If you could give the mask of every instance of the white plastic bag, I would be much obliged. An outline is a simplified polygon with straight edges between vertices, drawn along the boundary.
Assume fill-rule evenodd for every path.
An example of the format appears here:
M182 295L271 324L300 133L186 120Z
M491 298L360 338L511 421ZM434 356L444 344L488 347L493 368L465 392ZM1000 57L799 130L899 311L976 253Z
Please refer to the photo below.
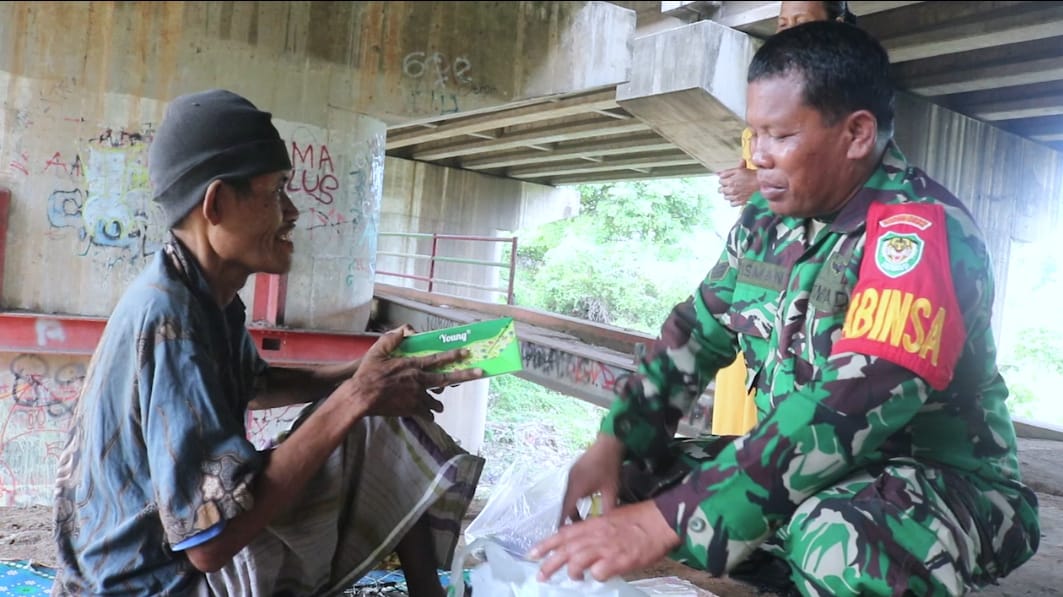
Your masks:
M483 561L471 570L470 577L474 597L647 597L644 593L618 578L601 583L588 576L582 581L571 580L565 571L558 571L548 582L538 582L539 563L526 560L523 556L535 545L557 531L570 465L547 469L535 469L513 463L502 476L481 512L468 526L464 534L465 548L458 551L453 562L451 579L455 595L462 596L464 589L462 573L468 555L479 555ZM579 504L580 515L585 517L590 508L590 500L584 499Z
M558 571L549 581L541 582L537 579L539 563L512 556L498 544L488 539L482 539L486 561L472 569L470 576L474 597L647 597L645 593L631 586L618 577L601 583L588 576L584 580L578 581L572 579L563 571Z

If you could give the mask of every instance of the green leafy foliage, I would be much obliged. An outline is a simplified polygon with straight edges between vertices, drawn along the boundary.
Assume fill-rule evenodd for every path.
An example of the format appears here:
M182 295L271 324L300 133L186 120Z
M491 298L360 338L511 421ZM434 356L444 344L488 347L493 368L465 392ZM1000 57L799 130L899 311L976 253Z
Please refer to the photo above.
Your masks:
M582 213L575 217L519 232L515 288L516 304L654 334L674 305L688 297L719 256L726 231L737 215L716 193L718 186L713 178L629 182L579 186ZM492 377L485 433L485 481L489 486L513 461L539 466L566 464L595 439L604 409L512 376Z
M593 228L599 242L608 243L629 241L667 251L700 223L704 224L711 202L704 189L710 186L705 179L665 179L579 186L584 215L597 224Z
M719 207L722 203L715 194L716 184L711 178L655 180L578 186L581 197L581 215L520 233L516 287L516 303L602 323L654 333L674 305L687 297L718 256L722 243L721 220L729 225L736 212Z
M1063 404L1056 395L1057 388L1063 387L1063 317L1055 306L1063 292L1063 272L1059 266L1055 247L1013 242L1000 330L999 368L1010 390L1008 405L1013 414L1042 422L1063 426Z

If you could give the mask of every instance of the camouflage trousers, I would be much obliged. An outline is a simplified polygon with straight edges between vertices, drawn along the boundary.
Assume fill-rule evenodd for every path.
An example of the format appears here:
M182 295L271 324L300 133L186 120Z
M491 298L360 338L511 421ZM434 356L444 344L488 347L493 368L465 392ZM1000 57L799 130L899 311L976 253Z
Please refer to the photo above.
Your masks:
M1040 537L1036 495L1020 483L998 484L905 457L864 467L801 503L792 516L758 550L759 561L777 560L789 566L789 593L809 596L951 596L989 585L1024 563L1036 552ZM704 442L679 442L682 465L669 467L664 479L678 481L677 469L699 466L714 450L705 448ZM625 499L644 498L645 480L627 475L624 483L644 483L643 490L626 491ZM667 487L668 481L649 488L652 493ZM757 577L757 571L746 571L746 576Z

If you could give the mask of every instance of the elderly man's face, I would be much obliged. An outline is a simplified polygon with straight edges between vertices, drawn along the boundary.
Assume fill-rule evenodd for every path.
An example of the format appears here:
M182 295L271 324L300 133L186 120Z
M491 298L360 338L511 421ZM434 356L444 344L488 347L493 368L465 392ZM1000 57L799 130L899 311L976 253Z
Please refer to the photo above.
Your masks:
M844 180L844 173L850 166L847 154L849 142L842 124L827 125L819 112L805 104L802 99L803 79L794 73L782 76L761 79L749 84L747 91L747 120L754 133L752 158L757 170L757 179L761 192L774 213L798 217L812 217L833 213L847 200L851 190L850 181Z
M247 275L260 272L277 274L289 272L294 251L292 235L299 212L285 191L289 174L287 170L258 175L251 179L251 192L243 196L231 187L227 187L221 200L223 217L212 233L215 250L228 267L239 270Z

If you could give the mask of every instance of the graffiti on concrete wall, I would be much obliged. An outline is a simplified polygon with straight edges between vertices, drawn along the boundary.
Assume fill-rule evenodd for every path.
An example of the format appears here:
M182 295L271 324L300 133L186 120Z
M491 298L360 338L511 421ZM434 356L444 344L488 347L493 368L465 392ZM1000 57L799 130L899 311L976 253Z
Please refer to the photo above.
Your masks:
M304 405L298 405L265 410L247 411L245 418L245 423L248 439L259 449L265 449L279 442L304 409Z
M380 208L380 203L383 192L385 133L372 136L362 143L352 152L347 191L351 199L354 235L347 249L348 264L345 280L347 287L367 287L371 289L374 281Z
M409 113L451 114L463 111L462 102L468 95L490 94L496 91L493 87L477 82L473 76L473 67L469 59L463 56L450 57L440 52L415 51L404 55L401 67L404 77L415 83L409 89L407 100Z
M529 342L521 342L521 354L524 368L537 372L551 378L589 389L604 396L611 396L615 388L622 384L630 373L625 370L594 359L580 356L571 352Z
M313 235L315 231L330 231L338 235L344 234L342 228L351 222L349 209L345 208L342 201L337 202L340 183L337 174L337 166L328 144L319 140L315 134L305 127L299 127L294 133L290 145L290 155L293 168L286 189L292 200L302 213L303 226Z
M590 358L552 347L521 341L521 351L524 369L564 382L610 402L632 374L630 371ZM713 399L709 392L699 396L684 415L680 422L690 426L691 430L708 433L711 429Z
M349 143L322 140L323 132L306 126L297 126L288 135L293 169L286 190L301 213L298 228L306 230L312 240L317 240L319 249L342 260L344 271L340 272L347 286L371 292L374 277L380 202L383 191L383 183L385 131ZM339 240L340 244L329 244L333 240Z
M154 133L149 124L141 131L106 129L87 141L83 148L52 152L41 166L40 173L51 176L58 182L47 198L47 216L53 239L68 234L75 234L80 244L79 256L103 260L109 267L121 262L135 264L158 249L163 233L153 221L152 210L158 209L151 200L151 192L147 168L147 148Z
M86 371L87 359L35 354L0 354L0 506L51 504L54 488L55 470L70 426L72 411Z
M56 468L72 422L73 411L86 374L89 358L36 354L0 353L0 506L52 504ZM260 449L266 447L288 429L303 407L286 407L250 413L245 418L249 440Z

